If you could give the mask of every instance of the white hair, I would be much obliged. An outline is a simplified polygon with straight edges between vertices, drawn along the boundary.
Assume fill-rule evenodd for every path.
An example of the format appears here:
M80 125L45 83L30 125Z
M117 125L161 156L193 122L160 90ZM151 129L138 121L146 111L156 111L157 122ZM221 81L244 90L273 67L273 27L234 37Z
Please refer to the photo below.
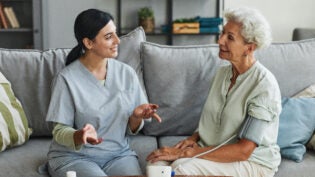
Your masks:
M265 18L258 10L251 8L245 7L241 7L243 8L234 9L230 9L226 10L224 15L227 21L233 21L241 24L242 25L241 30L241 34L244 38L246 43L252 43L256 44L258 49L261 48L269 46L272 41L271 30L271 29L269 24Z

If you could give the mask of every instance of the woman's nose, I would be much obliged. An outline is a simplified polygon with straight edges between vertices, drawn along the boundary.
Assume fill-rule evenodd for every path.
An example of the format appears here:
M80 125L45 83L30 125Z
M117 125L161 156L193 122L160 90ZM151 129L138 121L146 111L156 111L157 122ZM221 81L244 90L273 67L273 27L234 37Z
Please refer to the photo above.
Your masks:
M223 40L224 36L225 35L221 34L220 33L219 38L217 42L219 45L222 45L224 40L224 38Z
M115 35L115 42L118 44L120 44L120 39L116 33Z

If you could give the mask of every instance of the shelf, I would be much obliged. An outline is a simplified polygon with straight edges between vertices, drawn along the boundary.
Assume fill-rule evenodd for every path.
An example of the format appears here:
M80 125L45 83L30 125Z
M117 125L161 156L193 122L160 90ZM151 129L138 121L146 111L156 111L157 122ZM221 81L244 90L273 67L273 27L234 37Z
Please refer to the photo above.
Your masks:
M0 28L0 48L9 48L20 49L27 48L42 49L42 23L41 16L42 0L0 0L1 4L5 7L12 7L14 11L16 17L19 23L19 28L12 28L8 18L6 18L7 23L9 26L9 28Z
M164 32L159 28L157 28L153 31L155 32L146 33L146 35L167 35L170 33L166 32ZM120 31L120 35L123 35L128 33L134 29L131 28L122 28Z
M201 33L176 33L164 32L159 28L157 28L153 31L155 32L146 33L146 35L153 35L151 36L160 35L172 35L176 36L185 35L218 35L221 33L217 32ZM122 30L121 28L120 35L124 35L129 33L129 32L133 30L132 28L123 28Z
M14 32L32 32L33 30L34 29L26 28L11 28L5 29L1 28L0 31L1 32L9 32L7 33Z
M173 21L174 21L173 16L174 8L177 8L173 5L175 0L167 0L165 1L166 5L165 22L162 26L161 28L157 28L153 31L155 32L147 33L145 34L148 36L165 36L166 42L166 44L171 45L173 45L175 36L207 36L205 35L215 36L217 40L220 33L218 32L212 32L192 33L180 33L176 34L172 33ZM123 35L133 30L134 29L130 28L130 24L125 27L129 27L127 28L122 28L122 15L125 11L123 9L122 4L123 0L118 0L117 9L117 31L118 35ZM215 8L215 17L219 17L220 0L215 0L216 5ZM162 30L163 28L164 30L163 26L168 26L171 28L167 30L169 31ZM129 18L131 17L126 17Z

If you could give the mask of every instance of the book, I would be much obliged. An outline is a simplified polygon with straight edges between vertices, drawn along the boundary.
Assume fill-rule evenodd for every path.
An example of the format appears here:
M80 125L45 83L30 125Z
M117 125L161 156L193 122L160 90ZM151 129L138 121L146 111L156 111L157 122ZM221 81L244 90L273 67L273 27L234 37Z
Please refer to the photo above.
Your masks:
M3 10L4 7L0 1L0 20L3 27L5 29L9 28L6 17Z
M13 9L12 7L9 7L9 11L13 19L15 26L15 28L20 28L20 24Z
M15 28L15 25L12 17L9 11L9 7L4 7L3 10L5 14L5 15L7 18L9 23L12 28Z

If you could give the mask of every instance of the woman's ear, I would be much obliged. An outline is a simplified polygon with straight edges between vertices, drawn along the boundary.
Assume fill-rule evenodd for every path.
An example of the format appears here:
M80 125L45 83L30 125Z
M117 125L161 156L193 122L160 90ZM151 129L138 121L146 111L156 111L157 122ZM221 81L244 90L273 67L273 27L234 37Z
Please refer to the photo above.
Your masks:
M255 51L257 47L257 45L253 43L249 43L248 45L247 43L248 48L248 52L251 53Z
M90 50L93 46L92 43L93 45L93 41L86 37L84 39L83 37L82 43L83 41L83 45L84 45L86 49Z

